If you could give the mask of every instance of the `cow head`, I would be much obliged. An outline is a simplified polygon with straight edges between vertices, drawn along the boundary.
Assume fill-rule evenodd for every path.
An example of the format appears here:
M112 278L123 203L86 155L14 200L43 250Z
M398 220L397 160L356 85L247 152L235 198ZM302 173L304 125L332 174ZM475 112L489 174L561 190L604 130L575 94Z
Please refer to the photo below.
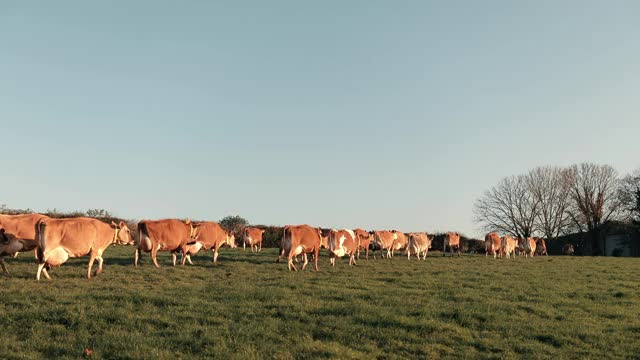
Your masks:
M232 248L236 248L237 246L235 242L235 235L233 231L230 231L232 232L226 234L226 244Z
M329 249L329 240L328 236L322 236L321 234L320 239L321 239L320 243L320 247L322 248Z
M115 231L114 239L113 242L120 245L134 245L134 240L130 230L126 222L122 221L116 223L112 220L111 224Z

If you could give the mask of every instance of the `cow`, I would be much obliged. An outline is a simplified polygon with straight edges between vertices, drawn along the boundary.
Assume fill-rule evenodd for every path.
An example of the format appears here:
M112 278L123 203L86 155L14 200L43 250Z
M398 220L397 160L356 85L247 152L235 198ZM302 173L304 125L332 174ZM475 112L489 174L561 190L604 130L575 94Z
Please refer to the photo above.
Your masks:
M9 273L3 256L8 256L17 257L18 253L36 249L37 245L35 238L35 224L42 219L50 219L47 216L39 214L22 214L18 215L0 215L0 262L3 272Z
M183 253L183 258L182 262L184 263L185 259L192 265L190 255L194 255L202 249L208 250L212 250L213 254L213 264L217 263L217 259L219 254L219 249L224 246L228 246L232 248L236 248L235 240L235 236L233 232L228 232L221 227L217 222L199 222L198 225L197 238L194 243L188 244L186 253Z
M255 246L255 252L260 252L262 244L263 238L263 234L266 230L250 227L246 227L243 232L243 251L246 251L246 245L250 245L252 253L254 250Z
M112 243L127 245L134 243L131 233L126 223L121 221L117 224L112 221L110 225L94 218L79 217L66 219L40 219L34 227L37 246L38 267L36 277L39 282L42 272L47 279L51 279L46 267L51 266L60 266L69 259L89 255L87 278L91 280L93 263L98 259L98 268L96 275L103 273L103 253Z
M368 232L362 229L358 229L352 230L356 236L358 243L358 249L356 257L359 261L360 250L364 250L367 261L368 260L370 244L371 244L373 237L373 232Z
M574 255L575 249L574 245L567 243L562 248L562 253L565 255L570 255L568 256Z
M318 269L318 260L322 235L321 229L312 227L307 225L290 225L284 227L283 232L282 245L282 251L281 255L286 254L288 258L288 269L290 270L299 271L293 262L294 257L301 254L314 254L314 268L317 273ZM308 260L306 256L304 256L304 263L301 270L304 270L308 264Z
M426 260L427 254L432 242L433 237L429 237L426 233L422 232L417 233L410 233L408 237L407 254L408 259L410 260L411 255L415 254L419 261L421 253L424 261Z
M394 251L398 251L405 250L407 246L408 242L408 238L403 232L395 231L397 230L392 230L392 234L393 233L395 237L391 249L391 255L393 258L394 252Z
M358 242L355 234L352 230L346 229L340 230L330 229L328 236L328 240L330 256L330 264L335 267L336 257L349 256L349 265L357 265L355 258L355 256L358 250Z
M523 238L517 237L519 238L516 238L517 245L515 249L515 253L520 256L523 256L525 252L524 245L525 245L525 241Z
M329 249L329 237L327 233L327 236L324 236L322 231L323 230L319 229L321 236L320 248L323 249ZM306 257L306 254L305 255Z
M519 244L518 245L522 254L526 257L530 257L529 256L533 257L536 251L536 241L533 237L528 237L524 239L522 238L518 239Z
M385 257L390 259L392 255L391 251L393 247L394 242L397 238L397 234L390 231L374 231L374 248L379 249L381 253L381 257ZM386 249L386 255L383 254ZM374 260L375 258L375 250L374 252Z
M536 241L536 255L541 256L548 256L547 248L546 245L546 241L542 238L534 238Z
M446 256L446 250L447 246L449 246L451 257L453 254L453 247L457 247L457 252L460 257L461 253L460 234L456 232L447 232L445 235L443 246L443 256Z
M497 233L493 232L485 235L485 256L487 256L492 253L495 260L496 257L502 257L502 241L500 237Z
M186 255L188 244L193 244L197 240L199 224L189 221L191 220L165 219L163 220L143 220L138 223L138 245L135 252L134 259L134 266L138 267L138 263L143 251L151 253L151 258L155 267L159 268L157 260L157 255L158 251L171 251L173 266L176 266L176 252L180 251ZM185 256L181 262L184 266L186 257Z
M512 256L515 258L515 250L517 246L517 241L510 236L506 235L508 236L503 236L501 240L501 250L502 254L509 258Z

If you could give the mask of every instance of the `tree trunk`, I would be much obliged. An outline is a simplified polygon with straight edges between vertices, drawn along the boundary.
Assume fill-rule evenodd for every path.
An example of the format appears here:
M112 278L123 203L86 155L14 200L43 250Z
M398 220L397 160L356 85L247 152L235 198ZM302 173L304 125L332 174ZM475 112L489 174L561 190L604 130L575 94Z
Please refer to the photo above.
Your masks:
M593 256L600 256L604 254L601 251L599 241L600 243L601 234L601 230L597 228L592 230L589 233L589 240L590 248L588 254L592 255Z

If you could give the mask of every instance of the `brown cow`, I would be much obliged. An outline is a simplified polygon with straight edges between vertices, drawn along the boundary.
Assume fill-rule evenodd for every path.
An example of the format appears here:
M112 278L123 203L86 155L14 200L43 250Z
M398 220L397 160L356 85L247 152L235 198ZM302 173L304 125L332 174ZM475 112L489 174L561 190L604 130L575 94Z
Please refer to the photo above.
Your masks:
M498 234L494 232L485 235L485 256L488 256L490 253L493 254L494 258L498 257L502 257L501 244L502 240Z
M305 225L299 225L295 226L291 225L289 226L285 226L283 230L282 247L282 253L288 255L288 267L290 271L293 270L298 271L297 267L293 264L294 257L301 254L314 254L314 265L315 271L318 271L318 260L322 235L321 229ZM302 270L306 268L308 261L307 257L305 255Z
M330 255L330 261L332 266L335 266L336 257L341 257L345 255L349 255L349 265L356 265L355 256L358 250L358 242L355 233L351 230L346 229L342 230L338 230L330 229L328 239Z
M381 257L391 258L391 250L393 247L394 242L397 238L397 235L390 231L374 231L374 246L378 249L380 249ZM384 250L386 250L386 256L383 254ZM375 249L374 251L374 260L375 258Z
M254 250L255 245L255 252L260 252L262 244L263 238L263 234L266 230L250 227L246 227L243 232L243 251L246 251L246 244L250 245L252 253Z
M90 257L88 266L87 277L91 278L93 262L98 259L98 268L96 275L103 272L103 252L113 243L128 245L134 243L129 229L126 223L122 221L118 224L112 222L110 225L94 218L79 217L66 219L40 219L34 228L38 246L38 269L35 279L39 280L42 272L47 279L51 279L45 266L60 266L70 258L74 258L89 255Z
M458 255L460 256L461 254L460 234L456 232L447 232L445 235L443 246L443 256L446 256L446 249L449 245L451 257L453 254L453 247L456 247Z
M194 243L187 246L186 259L191 265L192 263L189 255L194 255L202 249L208 250L212 250L213 254L213 262L217 264L217 260L219 253L219 249L224 246L228 246L232 248L236 248L234 232L227 232L217 222L198 222L197 240ZM182 262L185 262L184 256Z
M179 251L186 255L188 243L194 243L198 235L198 224L193 223L189 220L184 221L175 219L166 219L162 220L143 220L138 223L138 245L134 257L134 266L138 267L138 261L142 254L142 251L151 253L151 257L155 267L159 268L157 260L157 251L171 251L173 260L173 267L176 263L176 252ZM182 260L182 266L185 262L184 256Z
M546 241L542 238L534 238L536 241L536 255L541 256L548 256L547 248L546 245Z
M366 258L368 261L369 251L369 247L371 242L373 238L373 233L368 232L362 229L357 229L353 230L358 242L358 250L356 256L357 259L359 260L360 251L363 250L365 251Z
M49 219L47 216L39 214L23 214L19 215L0 215L0 264L4 272L9 273L5 263L4 256L11 256L15 258L19 252L31 251L37 247L37 243L35 239L35 224L41 219Z
M394 239L393 244L391 248L391 256L395 255L394 254L394 251L398 251L405 250L408 244L408 237L402 232L394 230L391 231L394 235Z
M409 235L407 249L407 254L409 261L411 255L415 254L419 261L420 259L420 255L423 254L423 260L426 260L427 254L432 242L433 237L429 237L425 232L421 232L419 233L410 233Z
M501 242L501 248L502 254L509 258L512 256L515 258L515 250L517 246L517 241L510 236L506 236L502 237Z
M534 256L536 249L536 241L533 237L529 237L525 239L520 238L519 240L518 238L518 246L520 249L522 255L523 253L525 257Z

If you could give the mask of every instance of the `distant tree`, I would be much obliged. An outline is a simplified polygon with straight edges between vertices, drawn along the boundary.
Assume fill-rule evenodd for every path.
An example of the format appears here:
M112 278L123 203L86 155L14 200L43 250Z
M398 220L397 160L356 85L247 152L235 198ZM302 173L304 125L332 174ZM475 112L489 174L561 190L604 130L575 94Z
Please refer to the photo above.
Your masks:
M9 208L7 205L3 204L1 205L0 206L0 214L12 215L27 214L35 212L31 209L17 209Z
M236 235L240 234L249 223L246 219L243 218L238 215L233 216L227 216L220 220L220 225L227 231L233 231Z
M86 211L86 216L90 217L99 218L103 218L112 217L112 214L108 211L104 209L90 209Z
M585 254L603 254L598 244L601 237L601 228L604 223L617 217L622 209L622 203L619 197L619 181L616 170L609 165L601 165L590 163L584 163L572 166L567 171L567 183L569 191L569 196L572 203L569 208L569 214L575 224L581 231L586 230L588 238L584 244Z
M474 207L475 220L480 223L483 229L488 232L494 231L522 238L530 237L536 230L536 222L539 212L539 206L540 202L531 190L530 181L529 177L525 175L506 177L489 190L484 193L482 197L475 202Z
M537 229L548 239L554 239L567 233L571 226L571 218L568 211L570 204L568 174L568 169L564 168L547 166L533 169L528 174L528 181L530 190L538 205L536 215Z
M626 214L637 227L640 227L640 169L638 169L634 172L624 177L621 182L619 197Z

